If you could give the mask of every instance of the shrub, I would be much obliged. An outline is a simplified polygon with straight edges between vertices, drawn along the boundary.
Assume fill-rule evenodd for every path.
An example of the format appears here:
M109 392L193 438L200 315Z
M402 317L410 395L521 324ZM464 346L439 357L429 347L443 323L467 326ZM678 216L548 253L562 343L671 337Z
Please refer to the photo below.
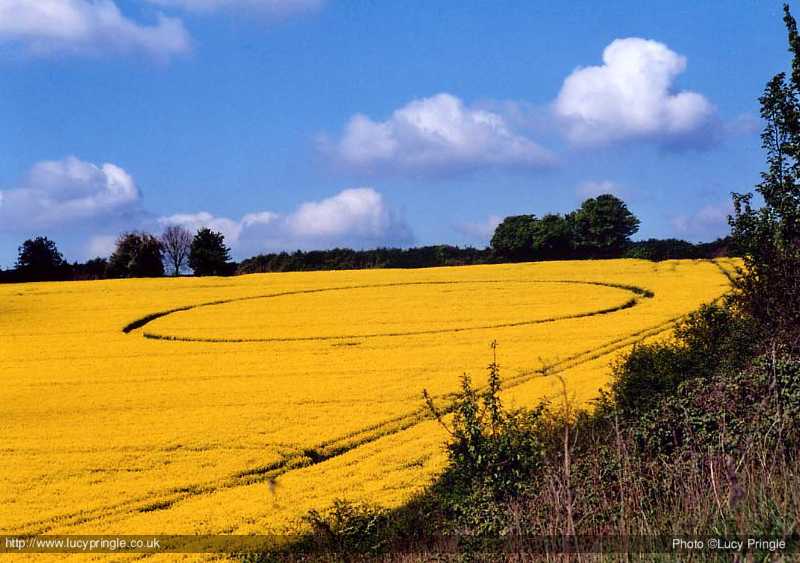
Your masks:
M388 510L361 503L354 503L337 499L328 510L322 513L315 510L310 511L304 518L305 522L311 525L310 546L316 553L325 552L343 555L350 554L365 554L376 555L385 550L383 536L388 523Z
M429 409L451 436L447 449L450 465L437 486L436 495L458 523L477 536L494 535L502 526L503 504L520 491L539 469L543 460L543 446L535 429L540 425L545 408L544 404L532 410L507 410L503 408L499 395L501 389L498 364L494 358L489 367L488 386L484 392L476 392L468 375L463 375L461 382L461 391L454 400L452 425L447 424L426 392L425 396Z
M753 321L747 317L737 313L728 305L710 304L689 315L675 330L675 342L636 345L630 353L615 364L610 390L615 409L630 417L646 412L666 394L674 392L681 383L690 379L707 377L719 370L735 370L744 366L755 351L758 341L752 337L755 331Z
M797 431L800 426L800 362L790 356L768 353L757 357L749 368L736 370L726 369L703 380L697 379L684 382L670 395L663 396L649 412L643 414L631 425L632 433L639 445L648 456L666 455L676 458L685 458L692 452L715 452L719 454L741 454L752 447L754 441L759 441L759 447L774 452L798 446Z

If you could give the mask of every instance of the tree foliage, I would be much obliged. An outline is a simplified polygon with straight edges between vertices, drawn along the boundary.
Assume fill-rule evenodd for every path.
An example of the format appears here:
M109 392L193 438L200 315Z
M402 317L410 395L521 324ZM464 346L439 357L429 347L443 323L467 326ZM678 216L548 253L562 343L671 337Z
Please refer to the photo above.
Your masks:
M540 259L566 259L572 256L574 249L574 229L569 217L558 214L547 214L533 224L531 246L533 255Z
M92 280L103 279L107 276L108 260L104 258L97 257L82 263L75 262L70 266L71 274L71 279L78 280Z
M498 226L491 241L492 248L501 257L512 260L568 259L578 257L612 257L622 255L630 243L630 237L638 230L639 221L629 210L623 201L609 194L585 200L579 209L566 215L548 214L538 219L535 215L522 215L506 217Z
M585 200L579 209L571 214L570 218L574 231L574 244L580 254L601 257L607 257L620 255L630 241L630 237L638 231L640 221L629 210L626 204L620 199L610 194L605 194Z
M492 248L498 253L511 259L523 259L529 257L531 253L533 242L533 235L534 229L537 219L535 215L519 215L506 217L496 228L490 243Z
M422 268L427 267L484 264L493 262L493 255L491 251L469 247L464 248L448 245L435 245L431 246L405 248L381 248L365 250L338 248L327 250L284 252L258 255L244 260L238 265L236 274L245 274L265 272L368 269L381 268Z
M207 228L202 228L195 235L190 245L189 265L197 276L215 275L225 275L231 270L230 261L230 251L224 242L224 236Z
M54 241L44 236L39 236L24 241L18 250L18 256L16 264L16 269L22 278L31 281L38 281L60 279L66 264Z
M784 19L788 33L789 51L792 55L792 71L788 78L785 73L776 74L768 83L760 99L761 115L766 124L760 139L767 155L767 167L756 190L764 204L757 208L753 207L753 193L733 194L734 214L730 219L734 239L745 256L745 268L737 282L740 305L770 332L796 331L800 320L800 277L797 272L800 265L800 104L800 38L795 20L785 4Z
M120 235L116 243L116 249L109 259L107 271L109 277L125 278L130 277L159 277L164 275L163 252L162 245L158 238L148 233L138 232L130 232Z

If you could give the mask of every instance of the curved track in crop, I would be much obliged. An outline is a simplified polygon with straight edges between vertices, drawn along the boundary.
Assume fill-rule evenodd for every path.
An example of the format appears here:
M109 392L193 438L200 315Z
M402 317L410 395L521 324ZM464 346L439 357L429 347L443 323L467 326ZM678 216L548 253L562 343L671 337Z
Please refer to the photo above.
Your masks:
M406 413L337 437L313 444L299 452L285 455L279 460L260 466L245 468L224 478L196 483L188 487L166 487L123 502L110 503L102 507L62 514L57 517L29 521L16 529L22 533L46 533L56 529L71 528L93 522L111 523L128 518L131 514L163 510L197 497L237 487L270 482L292 470L321 463L387 436L403 431L433 417L426 408L415 408ZM665 323L661 323L608 342L601 346L585 350L545 366L541 369L523 372L502 382L505 389L513 388L537 377L554 375L581 364L612 353L644 338L669 329L677 319L671 319ZM590 285L615 288L629 292L626 300L612 307L570 315L495 325L451 328L404 334L428 334L434 332L455 332L544 323L613 313L633 307L642 299L652 298L655 294L640 287L602 282L563 280L524 280L525 282ZM262 299L278 298L283 296L379 287L399 287L413 285L447 285L477 282L441 281L362 285L300 290L212 301L179 307L146 315L127 324L122 330L129 334L160 318L179 312L214 305ZM449 413L453 407L453 395L447 394L436 397L438 412ZM143 337L190 341L217 341L200 339L163 337L143 333ZM482 280L482 283L522 283L523 281L495 280ZM393 334L358 335L359 338L400 335ZM343 335L335 338L349 338Z
M179 307L146 315L127 324L121 329L126 334L141 329L155 321L177 313L186 312L202 308L242 302L330 292L343 292L364 289L387 288L399 288L411 286L438 286L449 285L514 283L525 284L559 284L606 287L631 293L627 299L608 307L571 314L503 323L470 325L466 326L406 331L394 331L329 335L313 335L297 337L261 337L235 338L199 337L168 334L143 330L142 336L149 339L190 342L225 343L260 343L329 340L357 339L427 335L514 327L540 324L607 314L637 306L640 298L651 298L655 295L648 290L636 286L590 281L558 280L477 280L473 281L435 281L358 285L290 291L212 301Z

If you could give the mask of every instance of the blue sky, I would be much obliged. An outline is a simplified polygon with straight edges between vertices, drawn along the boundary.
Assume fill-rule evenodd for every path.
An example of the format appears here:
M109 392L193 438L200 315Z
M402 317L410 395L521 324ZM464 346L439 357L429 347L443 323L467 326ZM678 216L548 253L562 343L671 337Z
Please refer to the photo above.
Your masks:
M767 80L789 64L779 2L673 2L555 3L490 0L380 2L371 0L0 0L0 267L12 266L21 240L38 233L52 237L71 261L108 253L118 232L131 229L159 230L171 223L222 230L238 258L277 249L446 243L484 245L498 219L510 214L570 211L586 197L607 191L619 194L643 221L639 235L707 240L726 233L729 192L751 190L763 167L757 99Z

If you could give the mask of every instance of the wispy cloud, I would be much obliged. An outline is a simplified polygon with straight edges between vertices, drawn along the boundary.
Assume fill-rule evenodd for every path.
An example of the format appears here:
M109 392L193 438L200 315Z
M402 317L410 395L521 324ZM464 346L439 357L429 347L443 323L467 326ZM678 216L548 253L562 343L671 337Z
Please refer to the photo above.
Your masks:
M14 44L35 55L53 55L125 53L143 52L160 59L166 59L190 50L191 42L181 20L159 14L152 25L138 23L124 16L113 0L0 0L0 43Z
M731 201L708 204L692 212L674 216L671 221L673 227L680 236L696 240L703 240L715 237L723 236L729 233L728 216L734 212Z
M279 19L295 15L317 11L324 5L325 0L147 0L148 2L162 6L182 9L188 11L200 13L209 13L221 11L246 11L275 19Z
M576 194L582 198L590 198L605 194L611 194L620 197L624 196L627 191L615 182L608 180L601 180L599 181L591 180L580 183L576 189Z
M114 252L118 235L92 235L85 247L85 257L89 259L98 257L105 258L109 257Z
M493 214L488 216L484 220L478 221L473 221L461 222L454 225L454 229L459 233L463 235L473 243L482 244L488 244L497 227L502 221L502 217Z

